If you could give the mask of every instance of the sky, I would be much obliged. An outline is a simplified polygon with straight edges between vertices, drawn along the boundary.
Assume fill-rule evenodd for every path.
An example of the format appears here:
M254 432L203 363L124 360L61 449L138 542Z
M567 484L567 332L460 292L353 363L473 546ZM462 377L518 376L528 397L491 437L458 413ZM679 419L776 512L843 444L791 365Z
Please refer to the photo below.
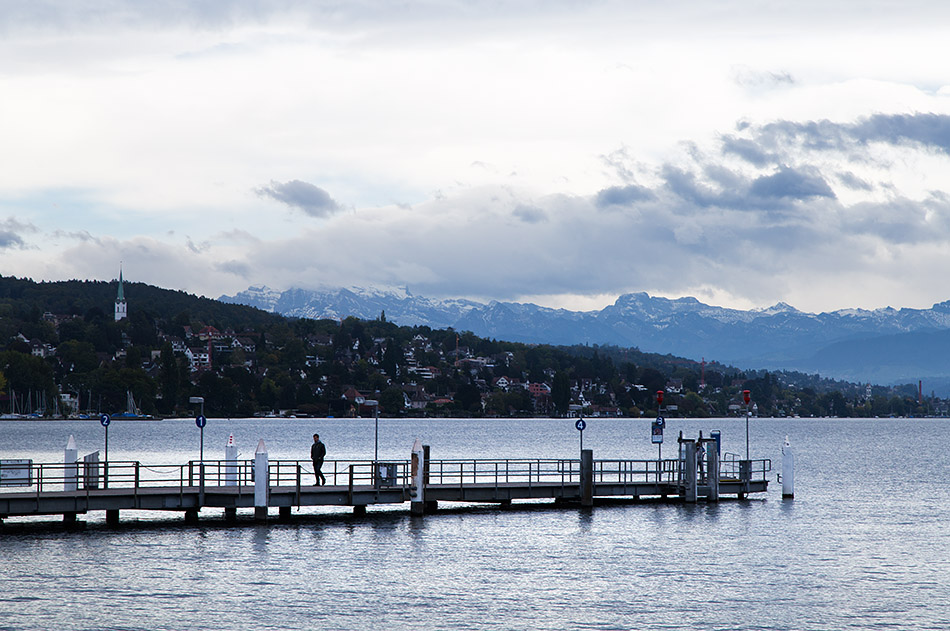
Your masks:
M624 293L641 292L743 309L786 303L809 312L889 306L923 308L950 298L950 109L950 3L910 1L516 1L92 1L0 0L0 274L42 281L117 278L121 264L125 279L217 298L249 288L405 287L423 297L530 302L575 310L601 309Z

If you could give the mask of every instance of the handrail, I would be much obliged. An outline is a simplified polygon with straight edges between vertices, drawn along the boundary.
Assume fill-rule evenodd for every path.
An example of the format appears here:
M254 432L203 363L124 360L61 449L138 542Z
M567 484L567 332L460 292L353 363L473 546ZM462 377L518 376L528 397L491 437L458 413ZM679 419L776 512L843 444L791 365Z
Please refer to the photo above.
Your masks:
M28 493L39 494L73 490L86 493L118 489L180 488L182 493L187 489L235 486L239 488L255 485L254 460L206 460L177 465L154 465L133 461L105 461L91 464L80 461L74 464L54 463L34 463L30 464L29 485L0 487L0 495ZM578 484L580 479L580 461L575 459L445 459L430 461L428 468L428 485L464 486L476 484ZM354 486L406 487L410 485L410 461L327 460L322 471L330 486ZM675 483L681 478L683 461L678 459L652 460L609 459L594 461L594 484ZM309 460L270 460L268 472L268 486L294 488L299 499L300 488L309 484L314 474ZM771 470L771 459L721 461L719 474L721 480L764 481Z

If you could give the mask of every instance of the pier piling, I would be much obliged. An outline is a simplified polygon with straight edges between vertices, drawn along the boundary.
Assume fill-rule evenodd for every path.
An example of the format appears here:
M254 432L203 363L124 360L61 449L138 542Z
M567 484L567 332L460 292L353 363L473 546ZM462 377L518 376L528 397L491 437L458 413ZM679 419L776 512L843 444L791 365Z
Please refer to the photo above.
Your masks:
M781 477L782 483L782 494L783 498L794 498L794 454L791 448L788 436L786 436L782 449L782 473Z
M411 461L411 469L410 473L411 479L410 493L411 503L410 510L413 515L422 515L425 511L425 499L424 495L425 483L425 451L418 437L412 446Z
M593 453L591 449L581 450L580 471L580 485L581 505L587 507L593 506L594 485L593 482Z
M75 440L73 435L70 435L64 452L64 463L65 467L64 474L64 491L75 491L78 487L78 451Z
M255 453L254 476L255 474L255 495L254 499L255 513L255 519L262 521L266 521L268 512L268 503L269 465L267 449L263 439L260 440Z

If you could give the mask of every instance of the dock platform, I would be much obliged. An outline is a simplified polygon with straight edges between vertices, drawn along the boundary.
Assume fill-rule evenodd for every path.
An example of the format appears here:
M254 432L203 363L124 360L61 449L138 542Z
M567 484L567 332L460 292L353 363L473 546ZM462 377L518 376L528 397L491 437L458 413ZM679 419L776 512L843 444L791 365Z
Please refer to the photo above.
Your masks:
M199 511L206 508L224 509L225 518L236 518L238 509L254 509L256 519L267 519L271 508L276 508L280 517L289 516L292 508L323 506L352 507L355 514L364 514L367 506L410 504L414 513L431 512L441 503L494 503L506 505L515 501L542 500L591 506L600 498L659 498L671 501L716 501L725 496L743 497L767 491L771 460L730 460L719 462L717 457L690 467L690 460L594 460L589 450L578 459L424 460L420 488L417 461L327 461L322 469L328 484L316 487L309 461L269 460L263 470L254 460L193 461L182 465L148 465L137 462L22 464L14 476L7 466L0 491L0 521L10 517L62 515L65 522L73 522L80 515L104 510L108 524L118 524L120 510L184 512L186 520L198 520ZM259 481L255 471L266 471Z

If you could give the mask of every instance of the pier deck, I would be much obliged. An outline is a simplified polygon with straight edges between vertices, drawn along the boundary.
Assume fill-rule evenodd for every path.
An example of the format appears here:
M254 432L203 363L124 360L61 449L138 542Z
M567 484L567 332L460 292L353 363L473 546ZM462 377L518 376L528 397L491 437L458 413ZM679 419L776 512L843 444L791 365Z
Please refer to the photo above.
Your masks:
M353 507L360 514L367 506L422 501L430 510L439 503L508 503L518 500L547 500L593 504L594 498L664 498L673 501L717 500L724 495L742 496L767 491L770 460L728 461L719 463L717 480L677 460L590 460L586 471L581 460L435 460L425 463L425 482L420 496L412 486L411 462L326 461L324 469L328 484L320 487L304 483L314 479L309 461L270 461L267 467L266 506L261 506L254 477L254 461L217 461L191 462L181 466L155 465L127 462L22 465L16 476L8 474L0 491L0 520L17 516L63 515L68 522L80 514L105 510L109 522L117 523L120 510L184 512L187 518L196 519L202 508L224 508L226 516L234 517L237 509L277 509L286 516L292 507L319 506ZM9 487L11 480L20 482L19 486Z

